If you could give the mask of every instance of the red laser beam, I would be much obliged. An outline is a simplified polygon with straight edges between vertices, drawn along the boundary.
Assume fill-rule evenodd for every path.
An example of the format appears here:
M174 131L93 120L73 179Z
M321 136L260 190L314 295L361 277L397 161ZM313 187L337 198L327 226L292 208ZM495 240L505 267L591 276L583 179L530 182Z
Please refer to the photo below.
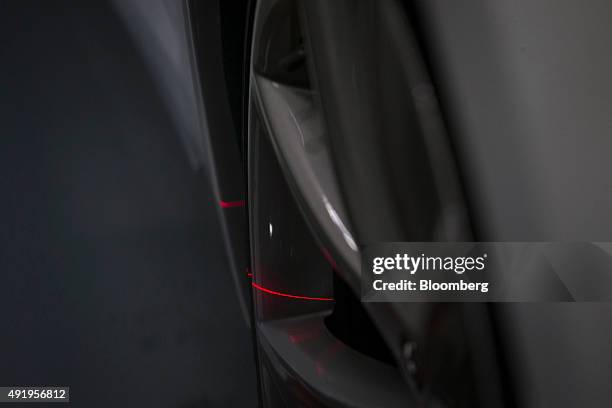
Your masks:
M263 292L274 295L284 297L296 299L308 300L315 301L332 301L335 300L331 298L319 297L311 297L305 296L295 295L274 291L261 286L254 282L252 282L252 286L257 289Z
M233 201L228 201L220 200L219 202L221 207L224 208L242 207L245 206L245 200Z

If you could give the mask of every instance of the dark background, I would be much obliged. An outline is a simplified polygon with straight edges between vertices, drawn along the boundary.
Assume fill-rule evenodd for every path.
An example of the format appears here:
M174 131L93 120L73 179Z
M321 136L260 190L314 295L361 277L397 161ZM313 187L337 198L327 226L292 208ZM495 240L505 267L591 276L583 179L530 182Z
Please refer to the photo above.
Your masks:
M256 386L251 337L240 312L229 273L210 184L205 169L195 171L183 149L177 130L133 41L113 7L103 2L0 1L0 386L53 385L71 386L71 406L243 407L256 405Z

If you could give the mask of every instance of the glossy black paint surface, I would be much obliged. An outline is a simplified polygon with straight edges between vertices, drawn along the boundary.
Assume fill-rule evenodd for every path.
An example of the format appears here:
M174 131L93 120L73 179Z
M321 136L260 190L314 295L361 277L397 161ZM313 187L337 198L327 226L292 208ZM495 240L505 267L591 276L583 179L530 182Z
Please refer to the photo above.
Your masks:
M174 32L185 32L184 20L175 28L176 9L155 8L161 3L147 0L147 8L161 23L141 26L138 19L127 22L109 2L9 1L0 3L0 72L0 279L0 361L0 383L4 385L34 385L63 384L71 387L71 407L245 407L257 405L256 383L249 331L242 318L220 235L217 206L206 168L194 169L181 135L184 123L177 123L158 79L151 71L171 65L163 52L154 53L159 59L148 59L126 23L152 29L162 37ZM198 89L178 71L172 80L183 89ZM163 21L173 27L169 32L158 33ZM181 50L181 44L172 44L172 50ZM144 36L151 41L160 36Z

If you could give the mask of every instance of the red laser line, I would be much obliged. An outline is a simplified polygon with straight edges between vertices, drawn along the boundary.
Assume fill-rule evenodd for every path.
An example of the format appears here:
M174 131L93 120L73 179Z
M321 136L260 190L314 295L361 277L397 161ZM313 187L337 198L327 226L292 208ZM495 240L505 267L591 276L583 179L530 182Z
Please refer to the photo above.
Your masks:
M243 207L245 204L245 200L233 201L226 201L220 200L219 202L222 208L228 208L239 207Z
M313 297L294 295L284 293L271 290L266 288L259 285L252 281L252 286L257 289L261 291L266 293L275 295L289 298L306 300L319 301L332 301L335 300L331 298L317 297Z

